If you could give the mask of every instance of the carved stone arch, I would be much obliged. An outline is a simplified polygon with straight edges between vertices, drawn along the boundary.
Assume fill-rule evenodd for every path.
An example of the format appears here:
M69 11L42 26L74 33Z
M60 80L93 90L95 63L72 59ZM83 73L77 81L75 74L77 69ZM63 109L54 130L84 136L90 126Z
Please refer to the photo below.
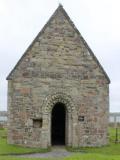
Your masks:
M45 98L45 99L42 110L43 114L43 130L42 135L44 140L43 145L44 143L44 147L49 146L51 146L51 114L52 110L55 105L55 104L59 102L64 104L66 108L67 113L66 114L66 143L64 143L68 146L74 146L74 143L76 143L76 129L77 115L76 108L73 101L72 97L64 92L56 92L49 95ZM47 140L46 138L47 136Z
M72 97L69 95L65 93L61 92L55 92L57 93L53 93L53 94L46 97L45 101L46 101L44 106L43 104L43 113L50 113L54 105L59 102L63 103L66 107L68 113L69 112L73 112L71 111L75 110L75 106L74 106Z

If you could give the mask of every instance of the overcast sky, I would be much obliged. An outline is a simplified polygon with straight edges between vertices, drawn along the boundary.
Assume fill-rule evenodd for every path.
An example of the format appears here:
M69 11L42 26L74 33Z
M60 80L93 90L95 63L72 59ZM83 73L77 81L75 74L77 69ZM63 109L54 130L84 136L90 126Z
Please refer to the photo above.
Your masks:
M0 110L7 110L7 86L6 77L14 66L35 37L42 28L49 18L53 13L58 6L59 3L61 3L68 14L93 51L109 76L111 80L110 91L110 112L120 112L120 50L120 0L59 0L0 0Z

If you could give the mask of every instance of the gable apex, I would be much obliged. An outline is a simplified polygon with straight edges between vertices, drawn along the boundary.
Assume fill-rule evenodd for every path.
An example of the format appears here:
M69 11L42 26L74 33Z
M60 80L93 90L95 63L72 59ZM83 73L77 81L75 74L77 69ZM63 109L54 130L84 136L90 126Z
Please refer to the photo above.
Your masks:
M32 47L38 38L39 37L43 34L44 34L44 32L47 27L47 25L48 27L50 23L59 12L61 12L65 17L68 21L69 23L75 31L80 37L80 38L84 45L88 50L91 55L98 65L105 76L105 79L106 77L108 83L110 83L110 80L107 74L104 70L102 66L94 54L91 49L88 45L84 38L83 38L81 34L72 21L64 9L62 5L63 4L59 4L58 8L57 8L46 24L44 26L41 31L40 31L36 37L24 53L18 62L8 76L7 79L8 80L12 79L12 76L17 67L28 52Z

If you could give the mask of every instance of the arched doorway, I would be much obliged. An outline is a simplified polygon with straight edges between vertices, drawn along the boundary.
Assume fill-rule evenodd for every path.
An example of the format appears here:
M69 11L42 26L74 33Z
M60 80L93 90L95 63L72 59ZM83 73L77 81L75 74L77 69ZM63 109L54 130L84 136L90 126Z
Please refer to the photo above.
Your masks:
M64 104L59 102L55 104L52 110L51 117L51 141L52 145L65 145L65 130L66 126L65 128L66 122L66 108Z

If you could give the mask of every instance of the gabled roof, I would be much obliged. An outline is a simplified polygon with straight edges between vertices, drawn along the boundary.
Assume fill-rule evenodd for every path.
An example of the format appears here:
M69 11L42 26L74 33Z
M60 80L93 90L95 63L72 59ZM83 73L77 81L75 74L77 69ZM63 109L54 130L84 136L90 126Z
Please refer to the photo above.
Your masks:
M109 84L110 82L110 80L107 74L100 63L96 57L93 52L88 45L78 30L75 26L74 23L73 23L68 15L61 4L60 4L54 13L50 18L43 28L38 34L36 37L27 49L18 62L10 73L7 78L7 80L10 80L13 73L24 57L34 44L39 36L41 36L44 32L44 31L49 24L53 19L59 10L60 11L61 11L66 18L70 24L74 29L80 37L81 39L81 40L90 53L93 58L101 69L106 78Z

